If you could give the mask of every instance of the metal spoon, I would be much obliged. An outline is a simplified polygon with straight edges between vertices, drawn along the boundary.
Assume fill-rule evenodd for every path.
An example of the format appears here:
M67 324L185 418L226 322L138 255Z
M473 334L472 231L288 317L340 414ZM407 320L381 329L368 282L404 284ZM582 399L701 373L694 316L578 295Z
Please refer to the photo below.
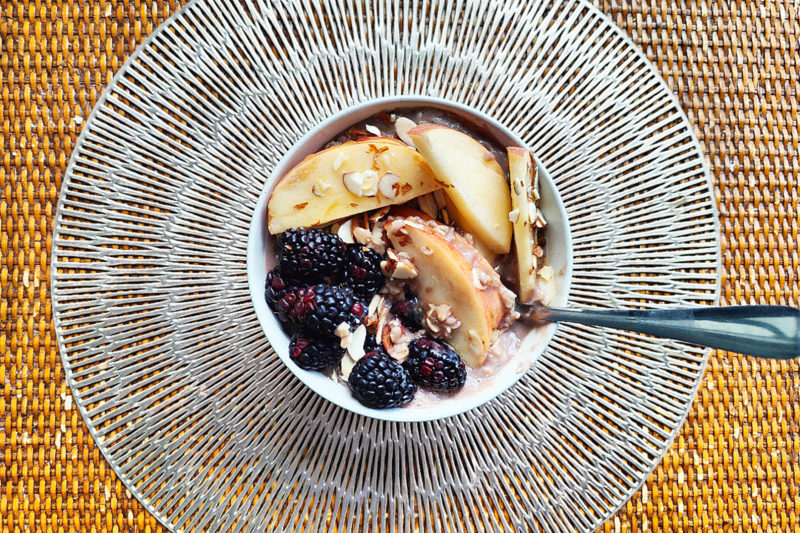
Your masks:
M708 347L761 357L779 359L792 359L800 356L800 309L784 306L735 306L645 310L621 309L617 310L593 309L574 310L550 308L536 304L531 305L517 303L517 309L523 317L534 321L569 322L628 330L687 342Z

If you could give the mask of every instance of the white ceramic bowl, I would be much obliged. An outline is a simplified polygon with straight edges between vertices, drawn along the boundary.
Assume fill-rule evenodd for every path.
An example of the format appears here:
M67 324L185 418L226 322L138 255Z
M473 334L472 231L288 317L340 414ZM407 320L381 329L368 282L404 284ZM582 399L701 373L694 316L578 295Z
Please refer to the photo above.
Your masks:
M348 108L322 122L300 139L278 164L266 182L257 203L250 227L247 260L248 282L255 310L261 325L276 354L299 379L322 397L352 412L379 419L397 421L427 421L448 417L473 409L502 393L516 382L544 350L554 334L557 326L552 324L539 328L538 335L529 335L520 347L519 352L498 373L482 382L477 393L466 394L460 393L443 399L432 406L408 407L379 410L366 407L356 400L345 385L336 383L322 373L302 369L289 360L288 349L289 338L283 330L280 323L266 304L264 296L267 267L267 257L275 252L274 238L268 234L266 210L269 196L279 179L306 156L317 151L335 136L352 125L381 111L403 108L434 107L448 111L458 116L464 123L478 126L504 146L525 146L520 138L486 115L462 105L442 99L427 97L390 97L371 101ZM552 305L559 306L566 304L572 269L572 247L566 212L552 180L543 167L539 164L540 196L540 208L548 222L547 237L547 257L556 274L556 296Z

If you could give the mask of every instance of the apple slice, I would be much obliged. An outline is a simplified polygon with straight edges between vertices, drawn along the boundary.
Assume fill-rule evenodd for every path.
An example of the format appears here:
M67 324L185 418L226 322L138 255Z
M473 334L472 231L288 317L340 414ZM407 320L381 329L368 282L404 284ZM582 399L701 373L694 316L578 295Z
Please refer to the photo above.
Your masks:
M453 316L461 323L445 340L459 353L466 364L472 367L478 367L484 362L490 345L492 333L501 323L509 311L508 291L501 283L498 275L472 245L450 227L416 217L390 219L386 227L388 237L397 251L407 253L419 273L409 281L409 286L425 306L447 304L450 308Z
M404 203L420 195L426 194L445 186L437 178L426 161L417 151L394 139L377 137L358 141L344 143L310 155L281 178L271 195L268 205L268 229L271 234L277 234L291 228L315 226L389 205Z
M538 194L537 168L530 151L517 147L507 147L511 185L510 189L512 204L512 210L508 215L513 224L515 249L518 267L519 289L519 301L526 303L531 302L540 292L537 287L537 281L538 257L542 256L542 251L538 245L537 226L538 211L536 207L536 201Z
M453 209L451 214L462 228L471 233L493 253L504 254L509 252L512 234L512 229L508 217L510 202L507 183L502 169L489 151L475 139L459 131L436 124L422 124L409 130L408 134L419 151L425 158L438 177L448 185L445 191Z

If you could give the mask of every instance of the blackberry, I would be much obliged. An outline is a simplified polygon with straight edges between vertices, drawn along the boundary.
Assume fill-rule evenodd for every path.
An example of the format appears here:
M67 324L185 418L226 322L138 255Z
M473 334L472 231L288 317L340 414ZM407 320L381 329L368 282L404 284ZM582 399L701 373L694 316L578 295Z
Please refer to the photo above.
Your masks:
M320 335L332 335L342 322L346 322L352 331L366 318L367 304L363 299L353 294L352 290L346 287L318 284L288 292L278 301L278 309L283 318L291 322L302 325Z
M336 337L320 337L307 330L301 330L292 336L289 346L289 354L291 359L301 368L308 370L325 370L337 364L343 356L344 351L340 346L340 340Z
M367 334L364 344L364 351L368 353L372 351L385 351L383 344L379 342L373 334Z
M330 281L336 283L342 280L345 263L346 245L338 236L323 230L317 229L298 228L289 230L279 235L277 240L280 257L280 263L281 271L292 280L308 285L315 283Z
M380 265L383 258L379 253L365 246L358 244L352 244L347 247L345 271L344 272L345 284L350 287L357 293L368 299L379 290L384 283L384 277Z
M265 299L270 308L276 313L278 310L278 302L285 295L287 291L292 291L299 288L296 283L282 275L279 265L277 266L268 273L267 278L265 292Z
M458 354L449 347L428 338L421 338L413 341L409 344L409 354L403 365L408 372L410 377L416 384L428 388L452 392L464 387L467 374L465 365Z
M411 297L394 302L391 311L400 319L404 326L415 331L423 328L422 323L424 312L419 300L412 295Z
M417 386L411 382L407 373L400 364L391 359L384 351L371 351L356 362L348 378L348 382L356 399L367 407L379 409L402 406L410 402L417 390Z

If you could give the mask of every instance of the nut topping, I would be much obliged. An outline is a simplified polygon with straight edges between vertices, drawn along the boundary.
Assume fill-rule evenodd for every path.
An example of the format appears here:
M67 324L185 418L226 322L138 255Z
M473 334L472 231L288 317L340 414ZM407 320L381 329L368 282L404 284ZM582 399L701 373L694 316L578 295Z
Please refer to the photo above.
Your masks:
M357 361L365 355L364 345L367 333L366 327L363 324L358 326L352 336L352 341L347 348L347 351L350 357L355 361Z
M351 333L349 325L345 322L343 322L337 326L333 333L341 339L340 346L342 348L348 348L352 344L353 338L353 334Z
M326 192L330 188L330 184L327 183L321 180L320 180L312 186L312 192L315 196L320 197L324 197Z
M360 172L345 172L342 176L343 182L346 188L353 194L358 197L367 196L376 196L378 187L378 175L376 171L371 169Z
M350 244L354 243L353 232L353 219L348 219L341 224L337 229L336 234L341 238L343 242Z
M397 197L399 193L399 185L400 177L394 173L386 172L380 179L378 183L378 188L383 196L389 199L393 199Z
M396 279L412 279L416 277L418 273L409 256L403 252L398 253L394 250L390 248L386 251L387 259L381 262L381 268L385 276Z
M516 208L509 212L508 217L510 222L515 223L517 222L519 218L520 212L519 208Z
M492 281L492 277L484 271L477 269L473 269L472 273L473 277L473 283L476 289L484 290L490 286Z
M517 196L521 196L523 192L523 185L519 179L515 179L513 182L514 191Z
M421 196L417 199L421 210L430 217L435 218L438 212L435 200L431 194Z
M423 320L423 324L433 337L440 338L445 338L450 336L454 330L460 327L461 323L452 313L451 307L447 304L442 304L436 305L432 304L428 304Z
M338 171L342 166L347 159L347 155L342 151L340 151L335 159L333 163L333 170Z
M413 141L408 134L408 131L418 125L413 121L405 117L398 117L395 122L395 127L397 136L404 142L408 145L414 147Z
M482 355L483 351L483 343L478 333L473 329L468 330L469 348L473 354L478 355Z

